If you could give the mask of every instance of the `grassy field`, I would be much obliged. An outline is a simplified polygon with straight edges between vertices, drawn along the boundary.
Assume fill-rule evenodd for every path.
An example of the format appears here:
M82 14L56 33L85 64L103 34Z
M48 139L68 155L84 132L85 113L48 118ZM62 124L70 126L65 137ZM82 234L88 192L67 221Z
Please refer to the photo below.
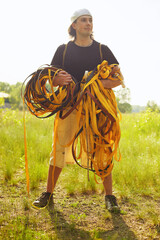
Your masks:
M55 205L39 211L32 209L30 202L38 196L41 192L45 190L48 168L49 157L52 143L53 118L42 120L36 118L27 112L26 117L26 124L29 168L30 180L30 198L27 197L26 186L24 155L23 116L22 112L7 110L6 111L0 110L0 205L0 239L65 239L69 240L76 239L146 239L160 239L160 159L159 155L160 143L160 114L148 111L140 114L124 114L121 124L122 134L120 144L120 148L122 156L121 162L115 162L113 170L113 178L114 192L122 209L120 214L111 214L105 209L104 202L104 196L102 184L96 184L94 180L94 176L90 173L90 181L87 180L87 172L76 165L64 168L57 185L54 198Z

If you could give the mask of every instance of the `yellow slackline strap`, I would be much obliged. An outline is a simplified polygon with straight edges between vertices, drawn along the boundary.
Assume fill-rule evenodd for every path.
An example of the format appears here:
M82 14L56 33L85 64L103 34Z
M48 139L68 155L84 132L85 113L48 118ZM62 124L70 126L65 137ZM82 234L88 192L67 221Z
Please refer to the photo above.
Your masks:
M27 149L27 142L26 133L26 129L25 114L25 106L24 97L23 100L23 113L24 129L24 142L25 158L25 162L26 178L27 186L28 198L29 196L29 177L28 164ZM44 207L36 207L35 204L34 206L30 200L30 203L32 206L33 207L36 209L42 209L46 208L49 204L52 193L51 192L47 205ZM54 185L54 182L53 183Z
M36 115L37 117L50 112L54 114L57 112L54 128L54 165L55 167L56 153L56 143L58 140L57 131L58 121L60 116L59 114L59 110L65 110L73 104L74 110L76 106L79 127L83 130L78 135L79 129L75 136L79 135L81 147L88 156L87 170L91 170L88 168L94 169L94 171L102 180L111 172L113 165L112 159L113 155L116 160L120 160L121 156L117 159L117 153L120 137L119 117L117 111L118 110L115 96L112 89L104 89L103 85L100 80L108 78L114 81L115 79L111 74L116 64L108 65L108 61L104 61L96 67L97 69L94 74L88 82L82 83L82 87L79 89L75 99L70 100L69 95L74 95L74 86L72 83L67 89L60 87L55 93L52 84L52 79L60 69L51 68L47 68L39 73L35 82L34 76L26 87L24 98L28 107L32 114ZM29 176L28 172L27 149L26 137L25 116L25 110L24 113L24 128L25 150L25 164L26 168L27 190L29 195ZM51 91L47 92L45 85L48 78L50 81ZM77 148L72 148L76 160L77 159L81 159L82 151L77 158L76 149ZM115 77L122 80L120 69L113 72L119 74ZM68 145L73 144L74 147L74 141L77 145L77 139L74 138ZM89 139L86 139L85 128L88 131ZM55 168L53 168L53 186L52 193L54 188L54 172ZM87 73L90 77L91 72ZM68 103L66 100L67 97ZM50 114L47 117L52 115Z

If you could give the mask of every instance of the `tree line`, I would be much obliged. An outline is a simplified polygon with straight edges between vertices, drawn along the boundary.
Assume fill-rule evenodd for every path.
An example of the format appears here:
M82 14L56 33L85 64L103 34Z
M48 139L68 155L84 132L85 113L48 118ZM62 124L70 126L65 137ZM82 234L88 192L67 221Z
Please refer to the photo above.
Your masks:
M6 106L7 106L13 109L19 109L21 110L23 106L21 95L21 91L22 83L18 82L16 84L12 85L8 84L10 83L0 82L0 92L7 93L8 95L8 97L3 99L3 98L0 99L0 103L1 107L6 104Z

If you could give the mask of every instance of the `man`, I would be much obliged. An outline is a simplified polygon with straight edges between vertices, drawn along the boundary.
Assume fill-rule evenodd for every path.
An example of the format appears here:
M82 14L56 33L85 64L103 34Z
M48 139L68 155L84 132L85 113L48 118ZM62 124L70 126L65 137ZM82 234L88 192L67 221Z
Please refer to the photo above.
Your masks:
M67 44L59 46L52 60L51 65L64 69L58 73L58 74L53 80L54 86L64 86L70 84L72 81L72 75L79 81L81 81L84 75L85 71L91 71L99 64L104 60L108 60L108 64L118 64L118 62L109 48L105 45L101 45L93 39L92 33L93 27L92 16L90 12L86 9L80 9L74 13L71 19L71 25L68 31L70 36L74 39ZM56 144L56 158L55 169L53 166L53 154L51 153L50 165L49 168L47 186L47 191L43 193L38 199L33 202L34 207L45 207L48 203L48 202L53 200L53 196L51 194L62 170L65 164L64 157L64 149ZM116 198L112 193L112 176L111 174L105 178L103 183L105 192L105 202L107 209L111 211L119 208L117 203ZM113 81L108 79L104 79L106 80L101 80L104 87L107 88L113 88L121 84L120 80ZM54 168L54 179L52 179L53 170ZM64 128L63 131L64 134Z

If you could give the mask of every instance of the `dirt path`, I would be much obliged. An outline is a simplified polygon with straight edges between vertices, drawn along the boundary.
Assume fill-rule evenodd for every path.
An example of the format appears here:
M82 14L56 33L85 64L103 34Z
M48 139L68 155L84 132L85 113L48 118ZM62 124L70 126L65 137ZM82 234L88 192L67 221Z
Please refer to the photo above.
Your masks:
M58 186L55 191L54 200L54 206L52 205L45 209L39 210L33 209L26 198L26 185L18 183L20 184L11 187L9 184L4 184L0 186L0 204L1 208L0 213L0 223L1 227L0 239L30 239L26 237L27 231L32 232L32 239L57 239L74 240L81 239L86 240L95 239L135 239L160 239L160 229L152 224L151 222L137 216L137 206L126 199L122 199L118 198L122 211L120 214L111 214L105 209L104 202L104 198L103 194L92 194L86 195L76 194L72 196L68 196L65 190ZM42 191L42 187L36 192L32 192L30 199L32 200ZM150 199L151 202L157 206L157 210L160 215L160 202Z

